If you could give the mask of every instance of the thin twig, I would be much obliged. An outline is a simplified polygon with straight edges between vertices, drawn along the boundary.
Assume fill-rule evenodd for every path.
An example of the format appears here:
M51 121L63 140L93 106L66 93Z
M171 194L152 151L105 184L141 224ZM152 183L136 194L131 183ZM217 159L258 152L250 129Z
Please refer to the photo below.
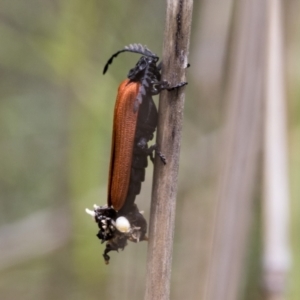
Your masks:
M165 300L169 299L170 293L170 285L172 254L173 237L174 233L175 209L180 149L184 102L184 87L170 92L162 92L159 104L159 117L157 139L157 143L159 148L167 158L167 165L165 166L158 160L156 160L154 172L151 211L149 230L149 237L146 290L145 297L146 300ZM162 77L173 85L185 81L185 73L188 62L187 58L188 56L193 0L167 0L166 17L166 22L164 36L164 43L162 60L163 62Z

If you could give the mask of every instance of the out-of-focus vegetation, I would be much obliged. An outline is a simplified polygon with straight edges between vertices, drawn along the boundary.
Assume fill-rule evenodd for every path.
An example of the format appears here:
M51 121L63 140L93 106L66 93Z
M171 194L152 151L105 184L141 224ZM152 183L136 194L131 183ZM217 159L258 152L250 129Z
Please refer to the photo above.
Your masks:
M129 244L122 253L112 253L110 266L106 266L102 259L103 246L96 237L97 227L84 212L85 207L105 203L113 109L118 85L139 57L134 54L123 54L114 61L106 75L102 75L103 66L112 53L133 42L145 44L159 56L162 48L165 10L163 1L129 1L36 0L5 0L0 3L0 223L0 299L116 299L142 299L144 293L147 243ZM221 7L217 1L196 1L194 11L187 95L181 156L173 266L171 299L198 299L202 292L208 256L214 207L213 196L219 161L222 151L218 146L226 104L222 99L222 89L226 74L226 52L232 11L234 6L233 1L223 1ZM299 197L300 161L299 157L300 141L300 84L299 2L293 0L285 1L285 30L287 73L291 195L291 229L293 261L289 287L289 299L300 299L300 245L299 238L300 216ZM242 299L259 294L259 268L252 268L259 265L258 236L259 229L255 226L247 263L249 270L245 270L245 285L249 291ZM138 203L148 220L150 203L152 168L150 164Z

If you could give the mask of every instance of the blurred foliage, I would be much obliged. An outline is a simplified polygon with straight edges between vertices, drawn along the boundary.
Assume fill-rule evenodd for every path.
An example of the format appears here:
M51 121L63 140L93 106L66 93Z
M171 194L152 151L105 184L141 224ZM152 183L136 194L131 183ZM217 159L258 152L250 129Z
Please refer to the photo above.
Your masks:
M164 2L130 0L126 1L40 0L3 0L0 4L0 129L0 243L10 256L6 256L0 250L0 298L5 300L24 299L117 299L142 299L145 287L146 255L147 244L129 245L123 253L112 253L112 263L107 267L102 260L103 245L96 239L97 228L84 213L85 207L105 203L113 108L118 84L125 76L137 59L136 55L125 54L113 63L106 75L102 75L103 67L110 55L129 43L136 42L148 45L151 50L160 55L162 46L165 8ZM208 94L201 94L197 86L203 84L197 75L200 67L191 71L186 107L179 187L172 285L172 299L197 298L202 287L203 271L206 266L206 256L210 239L212 212L212 198L218 153L219 117L223 109L221 101L211 102ZM299 41L295 37L300 24L296 15L292 13L292 20L287 27L290 31L288 37L288 90L290 109L290 149L292 205L292 232L294 255L294 266L292 274L290 299L299 299L300 293L298 282L300 277L299 208L299 180L300 176L299 145L300 135L299 112ZM36 253L21 253L28 236L37 236L41 226L37 223L35 232L28 232L21 228L16 228L12 225L38 211L51 212L58 208L65 212L64 217L70 225L70 230L61 246L45 249L41 245ZM138 205L144 210L148 219L151 188L152 166L149 166ZM196 26L200 20L195 16L191 53L191 59L197 60L197 52L192 53L198 43L199 32ZM286 11L296 11L294 1L290 1ZM14 239L16 232L25 238L21 240ZM51 239L55 239L50 231L43 233ZM197 232L201 238L195 239L195 228L201 228ZM258 263L257 253L249 256ZM194 6L197 13L200 9L200 2ZM2 260L8 262L4 268L1 264ZM220 88L212 83L210 89ZM13 239L7 244L10 234ZM53 223L57 222L54 214ZM58 230L57 235L63 234Z
M1 134L0 138L1 148L1 225L24 219L35 211L67 207L65 217L71 225L71 233L62 246L56 250L44 249L49 254L28 258L14 267L14 256L10 257L12 267L1 271L0 299L53 299L53 297L73 299L97 299L99 292L105 299L111 296L110 286L106 284L118 269L105 266L101 256L103 248L95 236L97 232L96 225L85 216L84 207L105 203L113 106L118 83L127 74L127 70L135 63L136 57L120 59L105 77L102 76L103 65L113 52L132 42L146 43L155 51L161 48L164 18L164 7L162 3L143 3L139 1L115 1L109 2L73 0L52 1L30 0L25 2L19 1L1 1L0 24L1 47L0 52ZM143 286L134 288L142 295ZM36 232L22 234L36 235L39 230L38 222ZM17 247L17 241L13 240L13 247ZM143 245L144 261L146 245ZM51 238L51 232L44 232ZM5 234L3 242L7 242ZM131 294L128 290L128 300Z

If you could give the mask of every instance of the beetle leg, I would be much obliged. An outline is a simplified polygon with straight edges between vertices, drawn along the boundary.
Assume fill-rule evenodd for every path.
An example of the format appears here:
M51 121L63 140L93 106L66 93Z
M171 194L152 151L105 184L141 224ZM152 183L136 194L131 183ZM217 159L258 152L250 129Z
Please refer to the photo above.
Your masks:
M152 161L153 164L154 162L153 150L158 155L163 163L166 164L166 159L164 155L157 149L157 145L156 144L149 147L148 147L147 143L148 141L147 139L142 137L137 144L137 145L142 151L148 155L149 155L151 161Z
M103 255L105 262L105 264L109 264L110 257L107 253L111 251L111 248L110 250L107 246L103 254Z
M172 91L173 90L184 86L188 84L187 82L180 82L180 83L172 87L168 87L167 89L168 91Z
M151 161L154 165L154 158L153 151L152 151L148 154L149 156Z
M154 163L154 159L153 152L154 150L155 152L160 158L164 165L166 165L166 157L160 152L162 151L159 151L156 144L151 146L146 150L149 151L149 154L148 154L152 163Z
M126 235L122 233L118 232L117 232L113 238L106 243L106 247L103 254L104 259L106 264L108 264L110 259L110 256L107 254L111 251L117 251L117 253L119 249L123 250L126 247L127 243L127 239L128 239Z
M166 165L166 158L156 147L155 151L156 153L160 158L164 165Z
M152 86L151 93L152 95L156 95L160 93L161 91L169 88L169 84L168 82L163 80L164 81L153 81L151 82Z
M160 81L158 82L152 81L152 87L151 91L152 95L156 95L160 93L163 89L164 90L172 91L176 89L184 86L188 84L187 82L181 82L171 87L170 88L170 84L166 81Z

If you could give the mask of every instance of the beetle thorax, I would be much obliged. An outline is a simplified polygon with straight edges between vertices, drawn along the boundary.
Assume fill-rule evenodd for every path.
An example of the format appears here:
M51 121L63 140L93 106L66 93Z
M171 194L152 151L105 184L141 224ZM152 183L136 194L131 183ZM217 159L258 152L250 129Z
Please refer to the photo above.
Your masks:
M159 77L159 72L157 69L156 62L157 64L157 58L142 56L137 63L135 67L130 70L128 74L128 78L132 81L138 81L142 84L150 87L151 81L155 81L159 80L158 75Z

